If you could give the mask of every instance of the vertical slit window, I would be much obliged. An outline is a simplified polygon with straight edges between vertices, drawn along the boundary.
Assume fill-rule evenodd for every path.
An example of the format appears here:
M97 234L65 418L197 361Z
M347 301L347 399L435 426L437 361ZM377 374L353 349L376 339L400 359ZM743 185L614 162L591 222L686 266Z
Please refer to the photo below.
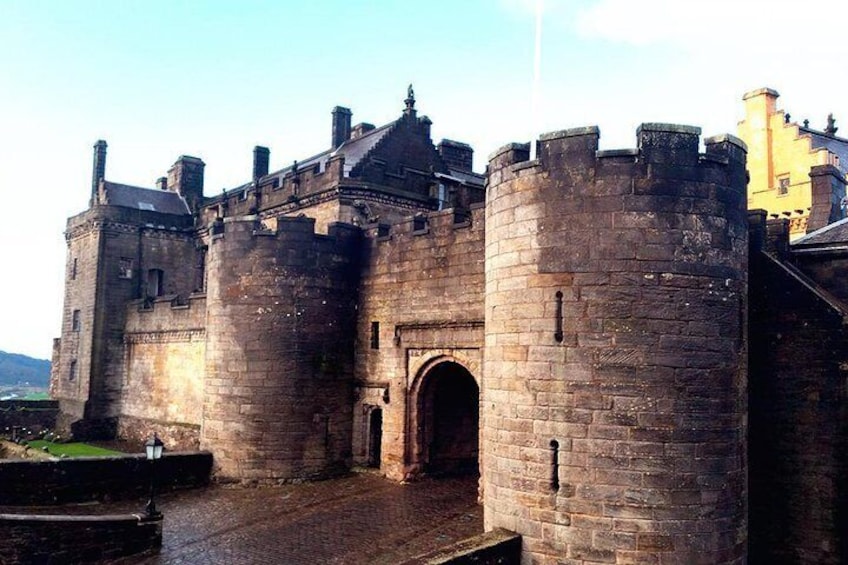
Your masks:
M560 343L564 340L563 327L563 294L561 291L557 291L555 296L556 300L555 319L555 329L554 338L556 342Z
M557 440L550 440L551 460L551 489L554 491L558 491L560 486L559 479L559 463L558 459L559 453L559 444Z
M379 321L372 321L371 326L370 345L371 349L379 349Z
M80 310L73 310L72 315L72 331L76 332L80 332L81 320L81 314Z

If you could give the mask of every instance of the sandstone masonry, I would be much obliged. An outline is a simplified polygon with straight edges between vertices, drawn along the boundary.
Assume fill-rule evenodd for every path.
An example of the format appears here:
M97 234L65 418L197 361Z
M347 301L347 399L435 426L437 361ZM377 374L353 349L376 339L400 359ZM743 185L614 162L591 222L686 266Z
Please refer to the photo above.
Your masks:
M357 465L374 467L393 480L478 471L487 531L505 527L522 535L523 560L536 563L711 563L777 562L836 563L848 557L844 498L848 479L843 349L844 259L835 244L825 255L812 243L804 258L788 242L788 228L750 220L745 210L746 146L730 135L701 139L698 127L643 123L634 149L598 151L599 130L593 127L544 134L533 161L527 144L509 144L491 156L486 176L471 171L472 148L458 141L431 142L429 118L418 116L411 90L400 118L386 125L352 124L350 109L334 108L329 150L271 172L269 149L256 147L251 181L214 197L203 197L203 161L181 156L153 190L105 181L106 142L95 145L91 207L67 222L68 257L62 335L56 342L51 389L60 404L59 424L78 436L143 437L157 431L170 449L209 449L219 478L258 482L296 481L331 476ZM818 502L781 542L781 515L796 515L811 496ZM759 292L749 313L749 286Z

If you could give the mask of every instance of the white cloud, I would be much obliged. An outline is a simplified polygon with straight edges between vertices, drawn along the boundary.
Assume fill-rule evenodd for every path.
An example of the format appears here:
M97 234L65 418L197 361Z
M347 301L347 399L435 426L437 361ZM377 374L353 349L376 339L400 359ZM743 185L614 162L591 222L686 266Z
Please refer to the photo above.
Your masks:
M844 53L847 45L841 32L842 25L848 15L848 4L840 0L820 0L812 11L808 3L794 0L600 0L589 5L581 3L574 22L575 29L580 36L639 46L655 44L666 44L686 50L714 49L724 53L735 50L741 53L794 53L799 50L814 55L826 56L830 53Z

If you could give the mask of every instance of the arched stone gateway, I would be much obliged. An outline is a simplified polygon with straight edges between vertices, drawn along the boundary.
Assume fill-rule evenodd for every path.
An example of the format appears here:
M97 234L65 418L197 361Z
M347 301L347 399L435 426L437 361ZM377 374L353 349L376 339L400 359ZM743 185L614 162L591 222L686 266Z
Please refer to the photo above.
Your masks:
M451 360L441 360L423 369L411 393L410 444L410 464L414 474L442 475L479 474L479 387L475 379L463 365Z

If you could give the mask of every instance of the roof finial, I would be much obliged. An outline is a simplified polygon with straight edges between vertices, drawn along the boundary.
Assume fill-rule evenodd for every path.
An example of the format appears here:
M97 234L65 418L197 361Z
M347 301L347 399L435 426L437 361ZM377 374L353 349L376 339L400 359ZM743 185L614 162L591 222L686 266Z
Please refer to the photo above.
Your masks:
M409 110L413 109L415 104L415 100L413 86L410 82L407 92L407 97L405 101L406 107Z
M825 133L831 135L835 135L838 129L835 125L835 120L832 113L829 113L827 117L827 125L825 129Z

